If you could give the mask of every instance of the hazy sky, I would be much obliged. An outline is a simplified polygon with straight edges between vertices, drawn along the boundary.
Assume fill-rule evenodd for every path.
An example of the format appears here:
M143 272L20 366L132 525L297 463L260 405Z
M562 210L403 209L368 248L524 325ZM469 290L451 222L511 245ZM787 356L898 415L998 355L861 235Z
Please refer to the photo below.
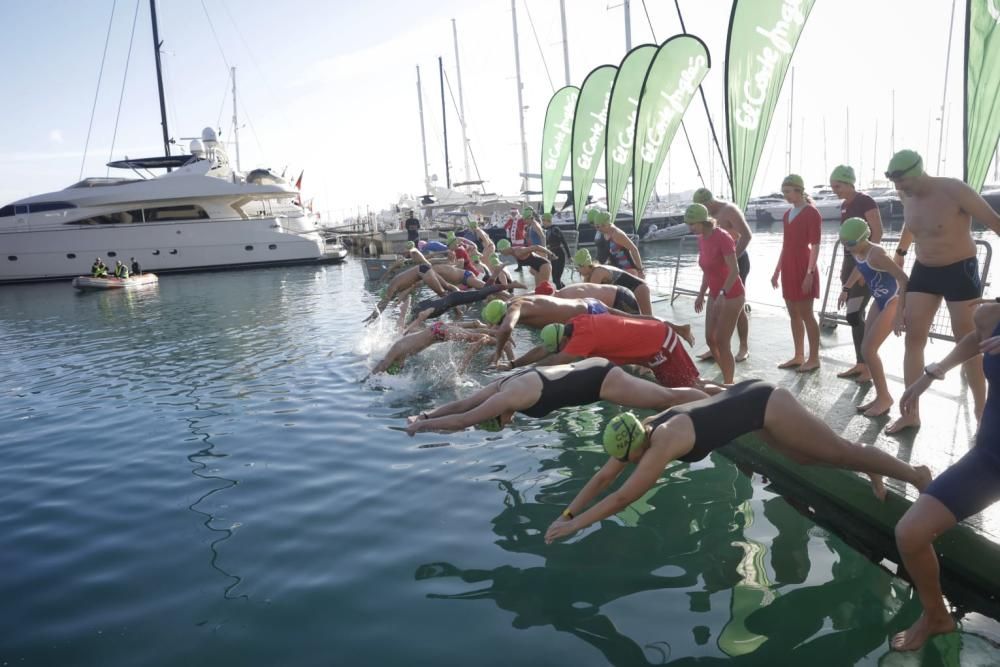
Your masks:
M205 126L220 128L224 139L232 140L232 107L228 65L237 66L242 167L267 166L295 177L304 169L304 194L337 219L359 208L383 209L404 193L422 193L423 179L415 66L421 66L429 170L445 182L437 56L444 56L452 180L464 180L460 127L451 96L459 98L451 19L456 18L468 137L479 171L491 191L517 194L521 167L510 0L350 0L158 0L170 134L183 146ZM794 58L794 93L789 134L789 77L777 109L753 192L776 191L789 163L810 184L824 183L834 165L849 161L865 185L884 170L893 146L920 150L932 174L937 170L951 3L945 0L817 0ZM70 185L79 177L110 16L114 15L84 175L104 175L111 148L136 7L138 14L112 157L150 155L162 152L147 0L3 0L0 4L4 97L0 112L0 203ZM549 97L565 80L558 0L516 0L530 170L538 172L542 120ZM578 85L594 66L619 62L625 53L624 9L607 0L567 0L571 82ZM713 66L703 85L720 138L724 143L723 90L724 47L731 4L728 0L680 0L687 29L708 44ZM957 2L944 122L941 174L961 176L963 2ZM632 44L663 40L681 31L673 1L631 1ZM719 191L723 179L699 98L684 118L705 183ZM678 133L657 184L660 194L701 186L683 133Z

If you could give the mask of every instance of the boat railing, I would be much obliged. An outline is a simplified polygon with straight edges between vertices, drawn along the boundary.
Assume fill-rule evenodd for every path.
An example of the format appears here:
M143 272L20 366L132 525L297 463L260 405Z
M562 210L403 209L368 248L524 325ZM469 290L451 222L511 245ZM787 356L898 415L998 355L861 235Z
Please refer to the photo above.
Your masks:
M837 303L839 296L839 278L843 261L842 243L837 242L832 250L820 314L820 325L825 328L835 328L840 324L847 324L846 316L840 312ZM955 337L951 327L951 318L946 304L943 300L934 316L929 334L931 338L954 341ZM992 247L985 241L976 239L976 256L979 264L981 285L985 288L988 284L988 278L992 255ZM898 235L881 238L880 244L886 248L893 247L900 241ZM903 269L909 275L915 260L914 254L910 254L905 257ZM836 282L838 289L831 288Z

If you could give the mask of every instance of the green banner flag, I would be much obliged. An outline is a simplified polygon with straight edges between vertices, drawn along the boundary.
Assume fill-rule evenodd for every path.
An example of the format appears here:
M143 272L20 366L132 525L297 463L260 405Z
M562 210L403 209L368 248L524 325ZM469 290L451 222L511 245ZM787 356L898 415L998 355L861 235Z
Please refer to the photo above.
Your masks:
M727 39L725 83L725 104L727 112L728 146L734 203L742 210L750 197L760 157L784 79L798 40L815 0L734 0Z
M632 49L621 62L612 88L609 109L605 149L605 166L608 210L612 220L616 217L631 171L636 116L643 82L657 48L656 44L643 44Z
M565 86L557 91L550 100L546 112L543 130L541 164L541 174L543 197L542 212L551 212L570 152L570 140L572 133L574 116L580 89L574 86Z
M966 43L965 62L966 68L964 138L964 181L978 192L982 188L1000 136L1000 0L968 0L966 18Z
M637 231L658 175L683 115L710 67L710 58L705 44L698 38L691 35L675 35L661 45L654 56L646 75L637 111L632 170L634 227Z
M585 79L580 91L574 118L571 145L572 165L571 169L574 204L574 216L578 227L582 217L583 211L604 149L606 128L611 90L618 68L612 65L603 65L592 70Z

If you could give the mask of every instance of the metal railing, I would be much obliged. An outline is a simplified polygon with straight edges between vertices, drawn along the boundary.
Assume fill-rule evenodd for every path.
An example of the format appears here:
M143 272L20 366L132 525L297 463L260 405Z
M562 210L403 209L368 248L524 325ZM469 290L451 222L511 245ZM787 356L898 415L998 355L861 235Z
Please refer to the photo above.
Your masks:
M826 328L834 328L839 324L847 324L846 316L836 309L836 302L839 296L841 266L843 262L842 243L837 242L833 246L820 314L820 326ZM932 322L929 336L937 339L955 341L951 326L951 319L946 304L943 300ZM977 259L979 263L981 284L986 288L992 256L992 247L984 240L975 240ZM882 237L880 243L892 257L899 237ZM915 259L915 253L910 253L905 258L903 269L909 276ZM828 311L832 292L834 311ZM832 289L833 284L837 284L837 290Z
M670 297L670 303L673 304L678 295L687 295L697 297L700 292L701 282L694 288L678 286L678 280L681 270L681 259L685 254L685 246L689 244L693 245L697 251L697 236L691 235L682 237L679 241L675 260L674 275Z

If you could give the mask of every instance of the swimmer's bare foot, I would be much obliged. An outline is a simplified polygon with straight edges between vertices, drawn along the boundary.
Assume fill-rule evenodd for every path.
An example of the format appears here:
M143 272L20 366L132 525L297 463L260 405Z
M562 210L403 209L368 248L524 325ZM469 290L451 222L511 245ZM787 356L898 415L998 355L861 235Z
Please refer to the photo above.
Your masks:
M923 492L931 482L933 478L930 469L926 466L921 465L919 466L913 466L917 476L917 480L913 484L918 491Z
M900 651L913 651L919 649L933 636L954 631L956 627L954 619L947 613L942 617L931 618L924 612L919 618L909 629L894 636L890 643L893 650Z
M909 428L920 428L920 420L917 416L910 414L901 417L886 427L885 432L886 434L891 435L899 433Z
M863 412L864 416L872 418L886 415L889 411L894 403L893 399L889 397L881 399L877 397L865 405L858 406L858 410Z
M794 357L776 366L781 369L786 369L795 368L802 365L805 361L799 357Z
M864 369L864 364L856 364L850 368L837 374L836 377L843 379L850 378L858 375L862 373Z
M735 357L735 362L742 362L747 360L749 356L749 350L741 347L738 351Z
M872 377L870 373L866 370L852 378L857 383L866 383L872 381Z
M807 361L798 367L797 372L800 373L805 373L815 371L820 368L820 363L818 359L812 359Z
M878 500L884 502L887 494L882 475L880 475L869 473L868 476L870 479L873 493Z
M680 325L672 324L671 326L675 332L691 346L695 345L695 339L691 329L691 324Z
M710 361L714 359L714 354L709 350L701 354L696 357L698 361Z

